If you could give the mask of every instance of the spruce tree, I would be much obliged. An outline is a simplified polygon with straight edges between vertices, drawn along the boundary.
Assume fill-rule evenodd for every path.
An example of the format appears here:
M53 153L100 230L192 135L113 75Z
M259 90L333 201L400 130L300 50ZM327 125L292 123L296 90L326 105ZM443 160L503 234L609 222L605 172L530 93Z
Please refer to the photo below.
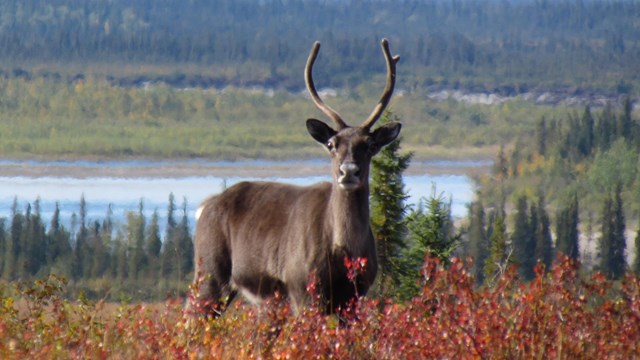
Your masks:
M27 245L28 247L25 252L26 262L25 272L30 275L36 275L42 267L46 266L46 250L47 246L46 235L46 229L41 217L40 199L38 198L34 203L33 211L31 212L27 223L26 234Z
M380 296L387 297L392 295L400 280L400 260L402 251L406 246L405 241L406 227L403 221L408 208L405 202L408 197L405 190L402 175L409 165L412 153L400 154L399 150L403 138L399 137L382 149L378 155L372 159L371 174L371 197L370 201L371 215L371 225L376 241L379 268L377 282ZM391 112L386 111L381 120L382 124L390 122L392 116Z
M623 112L618 116L617 121L617 132L619 137L623 137L626 139L631 140L633 136L632 132L633 128L633 120L631 116L632 112L632 106L629 98L627 96L623 102Z
M112 276L117 279L121 281L127 279L128 275L127 242L122 235L122 233L118 233L114 241L114 265L112 268Z
M435 188L433 195L425 200L426 204L420 201L417 208L407 216L408 240L402 267L402 278L399 290L401 299L407 299L417 294L419 287L420 272L426 256L436 257L447 264L452 253L458 245L460 240L460 234L455 234L452 221L450 202L445 201L442 194L435 196Z
M91 261L89 261L89 255L88 234L86 214L86 203L84 195L82 193L80 201L79 229L76 235L76 239L73 253L72 264L72 275L75 280L79 279L85 276L89 276L89 273L91 265Z
M543 263L546 271L549 271L551 267L553 259L553 242L550 229L550 220L545 208L544 196L542 194L539 198L538 204L535 210L536 211L537 225L534 235L535 237L535 252L536 260Z
M33 238L30 233L32 228L31 224L32 220L31 208L31 204L27 203L22 230L20 232L20 239L19 237L21 251L18 257L17 266L17 275L20 277L26 277L30 272L30 256L34 246L32 243Z
M160 235L159 216L157 208L152 215L151 219L146 232L145 252L148 259L148 278L154 278L159 275L160 265L160 257L162 245L162 240Z
M625 121L628 121L630 125L629 139L631 144L636 148L634 149L640 149L640 126L632 117L633 109L633 105L631 101L630 97L626 96L623 102L623 113L621 116L625 118Z
M601 228L600 237L598 240L599 265L598 270L608 276L612 274L610 266L612 259L612 252L611 250L613 245L612 234L613 223L612 204L612 200L610 195L607 195L603 203L603 208L601 214Z
M589 107L587 105L580 120L579 133L578 149L582 157L588 156L592 153L594 142L594 120Z
M538 155L545 156L547 152L547 143L548 139L546 121L544 115L538 122L536 128L535 136L536 140L535 141L537 149L536 150Z
M177 225L177 223L175 219L175 211L176 207L175 202L175 198L173 193L169 193L169 199L167 213L167 221L166 236L169 237L171 233L175 228Z
M626 260L625 256L626 248L626 241L625 230L626 230L622 196L622 183L617 183L615 190L613 206L613 236L612 261L611 266L613 278L618 279L622 277L626 269Z
M534 276L533 269L535 265L535 242L534 231L532 231L530 213L526 196L521 196L517 201L514 225L514 230L512 236L512 243L514 248L513 257L514 262L518 267L518 272L523 280L531 280Z
M116 227L113 220L113 205L109 203L107 210L106 216L102 223L101 240L101 245L104 250L105 248L105 257L97 266L99 272L104 275L108 275L112 273L112 268L114 265L113 238L114 228Z
M103 242L106 244L110 243L113 236L114 227L113 214L113 204L110 203L108 206L106 216L102 224Z
M611 279L618 279L622 277L626 267L625 253L626 247L624 216L622 208L621 189L621 185L617 184L613 200L610 194L605 200L602 213L601 230L601 236L599 242L599 249L600 261L599 270L604 274Z
M505 221L504 210L501 208L494 213L491 231L489 238L489 254L484 264L484 268L483 268L485 283L493 281L493 279L505 270L510 260L509 257L509 247Z
M579 220L579 204L577 196L574 194L571 198L568 204L559 210L556 216L556 253L563 254L576 261L579 260L579 234L578 230Z
M144 205L142 198L139 203L138 212L129 212L127 215L127 233L129 252L128 258L129 262L128 269L128 277L133 280L138 280L139 273L143 272L146 266L145 243L145 219L143 211Z
M514 147L511 152L508 167L510 171L509 175L514 178L520 177L520 168L521 170L520 164L522 160L522 153L521 149L525 148L522 138L518 138Z
M50 222L50 226L48 230L47 237L48 245L47 250L47 262L51 267L51 272L62 276L69 277L71 276L71 260L72 256L71 239L71 235L60 222L60 210L59 205L56 201L54 212Z
M58 236L61 230L60 217L60 211L59 204L60 203L56 202L53 214L51 218L50 223L49 229L47 235L47 264L53 264L56 259L59 255L60 250L57 241Z
M616 132L615 119L615 115L612 108L610 104L608 104L601 113L596 124L595 138L595 142L598 148L601 152L608 150L610 146L615 140L617 136Z
M194 249L193 240L190 232L189 219L187 208L187 200L186 197L183 199L182 216L178 229L177 242L179 251L180 267L179 279L184 279L186 275L192 272L194 268Z
M484 269L486 260L489 255L489 251L490 245L485 226L485 215L483 202L479 200L471 203L469 206L469 228L467 238L468 236L468 255L473 258L473 263L472 272L476 278L476 282L480 283L484 282Z
M177 244L174 242L177 224L175 218L175 196L170 192L167 213L167 223L165 232L165 236L162 248L161 262L161 275L166 278L171 278L173 274L177 273L175 260L177 251Z
M84 277L87 278L98 278L103 276L107 269L108 263L108 251L103 242L102 228L100 222L96 220L91 225L88 230L87 245L88 249L86 262L87 266Z
M188 217L186 197L183 202L181 223L177 223L174 218L175 204L173 196L171 193L169 204L169 213L167 233L165 240L161 257L162 273L165 278L183 281L186 277L193 269L193 241L190 232Z
M22 252L21 245L21 239L25 220L25 216L18 211L18 204L17 197L15 197L11 208L11 216L10 235L7 242L3 273L3 277L8 280L14 280L18 274L18 260Z
M507 179L509 174L509 165L506 158L504 147L505 146L501 145L493 165L492 172L499 182L503 181Z
M575 162L581 159L579 148L580 136L579 121L575 115L569 115L567 120L569 131L565 135L564 141L562 145L562 153L563 157Z

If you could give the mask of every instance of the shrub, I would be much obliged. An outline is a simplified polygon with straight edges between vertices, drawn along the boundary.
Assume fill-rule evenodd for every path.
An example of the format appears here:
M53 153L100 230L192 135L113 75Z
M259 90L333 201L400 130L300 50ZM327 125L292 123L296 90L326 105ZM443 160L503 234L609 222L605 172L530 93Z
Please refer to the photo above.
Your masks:
M576 264L567 258L560 259L546 275L541 266L536 266L536 277L529 283L520 282L514 269L507 270L491 287L475 287L469 263L454 258L447 267L437 259L428 257L422 268L423 286L419 294L408 302L380 301L363 299L337 316L324 316L317 307L310 306L294 317L285 301L277 296L259 308L248 307L238 302L220 318L186 316L180 300L170 300L163 304L144 304L128 305L65 299L61 296L66 280L53 276L29 285L2 286L0 308L0 359L44 358L279 358L485 358L500 359L525 358L638 358L640 350L640 280L629 272L622 281L612 282L599 273L585 279L578 273Z

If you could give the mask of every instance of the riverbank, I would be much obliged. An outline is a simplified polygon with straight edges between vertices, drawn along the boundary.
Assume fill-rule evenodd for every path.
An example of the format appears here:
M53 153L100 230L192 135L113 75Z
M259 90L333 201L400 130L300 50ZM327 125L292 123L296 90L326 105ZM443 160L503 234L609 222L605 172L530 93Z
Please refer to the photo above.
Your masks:
M328 159L279 161L271 160L214 161L202 160L157 160L136 159L130 160L87 161L83 160L69 161L11 160L0 160L0 177L27 177L31 178L48 177L73 178L77 179L96 178L175 178L212 176L221 177L256 177L260 178L321 176L329 174L330 168L330 163ZM410 175L462 175L473 176L488 173L492 163L489 159L473 160L458 160L454 161L434 159L434 160L413 161L405 174Z

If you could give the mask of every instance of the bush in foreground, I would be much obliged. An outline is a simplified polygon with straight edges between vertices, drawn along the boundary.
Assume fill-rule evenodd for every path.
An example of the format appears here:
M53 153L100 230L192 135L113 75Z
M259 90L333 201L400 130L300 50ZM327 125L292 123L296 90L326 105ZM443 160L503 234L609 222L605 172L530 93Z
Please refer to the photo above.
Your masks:
M638 358L640 352L640 280L629 274L621 282L612 282L597 274L585 280L577 272L575 264L565 259L546 274L539 267L533 282L519 282L515 271L511 270L504 274L490 287L476 288L467 264L454 258L447 268L436 259L428 259L423 266L421 293L410 301L401 303L365 299L338 316L325 316L310 307L297 316L291 315L289 307L277 298L259 310L238 303L220 318L190 318L184 313L181 301L168 301L164 304L116 305L82 300L66 300L61 295L66 281L54 276L30 285L3 286L0 311L0 359L37 358L176 358L431 358Z

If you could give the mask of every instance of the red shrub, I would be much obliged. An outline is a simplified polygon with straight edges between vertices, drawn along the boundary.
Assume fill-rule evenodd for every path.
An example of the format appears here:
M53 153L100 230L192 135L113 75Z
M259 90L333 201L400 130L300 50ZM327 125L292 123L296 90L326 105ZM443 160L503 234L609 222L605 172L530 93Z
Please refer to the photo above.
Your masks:
M577 267L565 258L546 274L538 267L536 279L528 283L519 282L515 271L509 270L490 286L477 288L463 261L454 258L446 268L437 259L428 259L423 267L424 285L420 295L407 303L362 299L340 316L324 316L317 306L304 309L300 315L293 316L287 303L277 296L259 310L239 303L219 318L192 317L185 314L182 301L169 301L163 305L111 306L107 304L65 300L60 295L64 282L54 277L29 287L18 287L15 293L2 295L0 306L0 358L165 358L178 359L201 358L447 358L490 358L494 359L531 358L639 358L640 352L640 280L629 273L621 282L613 283L598 274L585 278L578 273Z

